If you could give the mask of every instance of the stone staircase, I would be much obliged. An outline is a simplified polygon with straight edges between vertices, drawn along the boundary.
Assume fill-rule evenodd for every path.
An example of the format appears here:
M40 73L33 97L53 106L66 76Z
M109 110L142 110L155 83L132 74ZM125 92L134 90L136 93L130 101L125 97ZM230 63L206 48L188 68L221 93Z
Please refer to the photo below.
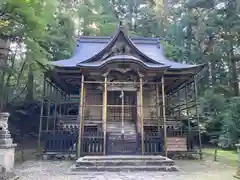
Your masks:
M129 155L117 155L115 156L86 156L78 159L75 164L71 167L69 172L73 174L76 174L82 172L87 172L91 171L95 172L108 171L112 172L127 171L152 171L171 172L175 172L179 171L178 167L176 166L174 161L166 157L161 156Z
M107 132L109 132L109 133L112 138L117 137L121 137L122 133L122 129L124 132L124 138L127 139L136 139L136 129L135 125L136 126L133 122L127 121L124 122L124 128L122 128L122 122L118 121L114 122L107 122Z
M110 155L117 154L136 154L138 150L137 145L136 139L137 137L135 125L134 123L126 121L125 123L124 121L124 128L122 128L122 122L108 122L107 125L107 131L109 134L109 138L107 150L108 154L112 154Z

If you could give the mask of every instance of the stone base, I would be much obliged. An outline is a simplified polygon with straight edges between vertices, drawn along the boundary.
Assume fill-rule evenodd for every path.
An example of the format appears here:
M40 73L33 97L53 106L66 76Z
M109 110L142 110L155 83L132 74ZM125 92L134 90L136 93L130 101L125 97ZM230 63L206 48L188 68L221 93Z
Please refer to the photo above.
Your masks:
M13 171L11 172L7 172L6 173L5 168L1 167L0 178L2 180L2 179L7 180L16 180L20 178L17 176L16 175Z
M42 160L77 160L77 157L75 153L74 154L66 153L53 152L51 153L46 153L42 154Z
M123 155L117 155L113 156L86 156L78 159L73 167L72 166L69 173L75 174L79 172L94 171L94 172L105 171L115 172L124 171L151 171L172 172L176 172L180 170L176 167L176 166L174 161L166 157L162 156L155 156Z
M4 167L6 172L12 172L14 168L14 163L15 157L14 159L15 153L15 146L17 145L13 144L9 144L11 145L0 145L0 166Z

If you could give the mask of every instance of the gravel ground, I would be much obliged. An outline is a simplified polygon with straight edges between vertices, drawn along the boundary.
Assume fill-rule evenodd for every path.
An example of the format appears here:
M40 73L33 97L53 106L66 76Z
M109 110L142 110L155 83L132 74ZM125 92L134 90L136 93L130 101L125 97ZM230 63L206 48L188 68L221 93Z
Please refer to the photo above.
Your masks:
M176 164L181 168L181 172L176 173L146 172L121 172L117 173L105 172L95 172L83 173L76 175L68 175L67 172L69 168L75 162L63 161L27 161L22 164L16 166L16 172L20 179L21 180L232 180L235 172L235 168L234 168L217 163L205 161L176 161Z

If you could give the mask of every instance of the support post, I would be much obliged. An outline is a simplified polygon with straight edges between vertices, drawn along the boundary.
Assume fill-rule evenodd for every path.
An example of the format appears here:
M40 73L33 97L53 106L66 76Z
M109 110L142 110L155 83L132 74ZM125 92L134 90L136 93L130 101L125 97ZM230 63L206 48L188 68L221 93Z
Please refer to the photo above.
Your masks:
M54 113L53 126L54 132L56 129L55 130L56 126L57 112L57 102L55 102L54 105Z
M188 130L189 132L191 128L189 118L188 104L188 93L187 86L185 86L185 103L186 107L185 105L186 109L186 113L188 118Z
M48 132L49 128L49 122L50 114L51 100L46 101L48 102L47 116L47 120L46 129Z
M44 100L46 93L46 78L44 77L43 92L41 103L41 110L40 114L39 127L38 142L38 150L40 150L41 146L41 140L42 126L43 117L44 105Z
M80 99L79 114L79 120L80 118L79 127L78 143L78 157L82 156L81 155L81 143L82 133L83 129L82 129L84 124L83 119L83 106L84 90L84 76L82 73L81 82Z
M196 77L194 77L194 89L195 93L196 107L197 122L198 130L199 144L199 148L200 158L202 161L202 143L201 139L200 124L200 120L198 106L198 99L197 101L198 95L198 91L197 86Z
M162 88L162 110L163 114L164 134L164 144L165 156L169 155L168 154L167 147L167 125L166 120L165 105L165 90L164 81L164 77L163 75L161 80Z
M181 127L180 128L180 133L182 137L183 135L183 130L182 121L180 117L181 117L181 90L182 89L178 90L177 94L179 102L178 107L178 116L180 119L180 123Z
M104 84L104 97L103 112L103 120L104 126L103 124L104 134L104 149L103 154L106 155L106 150L107 152L106 148L107 149L106 145L107 139L106 141L107 136L106 135L107 127L106 123L107 125L107 77L105 77Z
M38 150L40 150L41 146L41 141L42 127L43 116L44 104L44 99L42 99L41 104L41 109L40 116L39 127L38 142Z
M62 92L60 92L59 105L59 113L61 117L63 113L61 112L63 112L62 109L62 105L63 97L64 97Z
M124 134L124 92L122 89L121 93L120 98L121 96L121 112L122 110L121 114L122 126L122 137Z
M145 152L144 147L144 119L143 115L144 117L143 110L143 80L141 76L140 79L140 106L141 118L140 116L141 120L141 145L142 155L144 155L144 150Z
M157 82L156 87L156 106L157 120L158 131L158 135L160 135L160 106L159 91L159 85Z

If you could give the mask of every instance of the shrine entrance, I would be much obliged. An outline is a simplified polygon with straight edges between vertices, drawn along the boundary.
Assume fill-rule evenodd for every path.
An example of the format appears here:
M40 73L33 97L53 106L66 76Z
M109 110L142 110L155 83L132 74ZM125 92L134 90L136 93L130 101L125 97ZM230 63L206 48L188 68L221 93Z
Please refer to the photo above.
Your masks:
M117 91L108 91L107 119L107 123L108 141L109 141L108 148L108 154L133 154L137 152L137 91L129 91L119 90Z
M108 91L108 116L107 120L111 122L123 122L128 121L134 123L136 122L137 114L137 92L133 91Z

